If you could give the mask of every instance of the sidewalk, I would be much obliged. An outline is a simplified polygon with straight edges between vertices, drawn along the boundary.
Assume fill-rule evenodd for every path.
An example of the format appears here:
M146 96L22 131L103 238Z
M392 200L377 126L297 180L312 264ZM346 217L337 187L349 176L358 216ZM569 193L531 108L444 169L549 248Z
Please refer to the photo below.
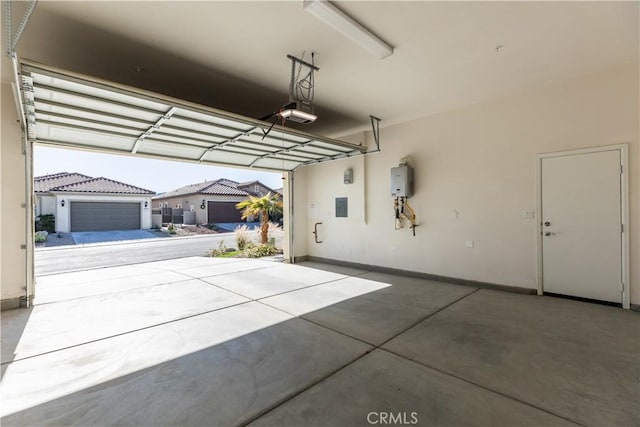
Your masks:
M35 246L37 248L44 248L64 246L77 245L72 236L71 233L50 233L47 237L46 241L42 243L36 243Z
M47 236L47 240L42 243L36 243L35 248L49 248L65 246L71 246L100 243L119 243L127 241L144 240L149 239L170 237L168 233L160 230L126 230L122 231L86 232L60 233L51 233Z

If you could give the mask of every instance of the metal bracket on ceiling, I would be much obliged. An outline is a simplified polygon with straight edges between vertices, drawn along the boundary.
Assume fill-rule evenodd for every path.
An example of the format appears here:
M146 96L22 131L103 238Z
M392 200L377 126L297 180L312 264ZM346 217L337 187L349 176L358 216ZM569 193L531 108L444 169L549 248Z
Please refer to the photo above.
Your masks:
M374 141L376 145L376 149L362 152L354 152L342 153L335 155L328 156L320 159L311 160L307 162L301 164L297 166L292 170L295 170L301 166L316 163L321 163L327 161L363 155L364 157L368 154L376 153L381 151L380 146L380 134L379 127L381 119L375 116L370 115L371 124L373 133Z
M15 57L15 49L24 30L39 0L33 0L28 4L24 15L14 35L12 29L12 1L8 0L4 0L5 15L6 47L6 52L8 56Z
M11 59L13 71L13 79L12 86L20 120L21 125L27 132L27 138L31 140L35 138L35 126L34 119L31 115L31 109L28 104L31 98L27 98L23 99L24 93L22 89L24 83L20 77L20 73L17 55L15 49L22 34L34 10L38 0L33 0L28 4L24 15L15 34L13 32L12 23L13 25L12 8L13 1L9 0L3 0L5 18L6 44L6 53ZM25 106L29 107L29 111L25 110Z
M314 52L311 53L312 62L310 63L289 54L286 57L291 60L291 71L289 91L289 101L292 102L304 101L311 104L313 102L314 94L314 81L313 76L315 71L319 71L319 67L316 66L314 62ZM296 71L297 66L304 66L308 68L308 72L305 77L301 78L300 74L300 70ZM305 93L297 93L301 88L305 89ZM305 85L301 84L305 81Z
M373 135L376 146L377 151L380 151L380 134L379 127L381 120L381 119L372 115L368 116L370 117L372 128Z

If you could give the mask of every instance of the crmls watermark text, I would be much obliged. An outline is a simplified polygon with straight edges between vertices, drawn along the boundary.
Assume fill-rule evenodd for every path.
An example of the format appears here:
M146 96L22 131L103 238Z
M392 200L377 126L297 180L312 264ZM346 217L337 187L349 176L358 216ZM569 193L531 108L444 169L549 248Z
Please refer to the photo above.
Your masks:
M399 412L395 413L393 412L369 412L367 415L367 423L374 425L414 425L418 423L418 412Z

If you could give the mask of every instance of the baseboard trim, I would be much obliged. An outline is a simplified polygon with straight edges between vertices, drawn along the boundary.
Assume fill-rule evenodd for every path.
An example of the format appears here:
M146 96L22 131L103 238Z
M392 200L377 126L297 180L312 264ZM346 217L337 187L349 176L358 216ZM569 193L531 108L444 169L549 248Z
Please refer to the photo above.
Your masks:
M309 261L325 263L366 270L384 273L401 275L429 280L444 282L475 287L479 288L496 290L529 295L537 294L537 289L525 288L472 280L432 274L392 268L388 267L349 262L314 256L308 256L299 258L305 258L304 261ZM297 257L295 262L303 262L303 260L299 261Z
M640 305L636 304L630 304L630 308L632 311L636 311L640 312Z
M24 299L19 297L17 298L4 299L0 300L0 311L2 311L14 309L19 308L23 306L22 301Z
M307 261L309 260L309 257L305 255L305 256L294 257L294 263L297 263Z

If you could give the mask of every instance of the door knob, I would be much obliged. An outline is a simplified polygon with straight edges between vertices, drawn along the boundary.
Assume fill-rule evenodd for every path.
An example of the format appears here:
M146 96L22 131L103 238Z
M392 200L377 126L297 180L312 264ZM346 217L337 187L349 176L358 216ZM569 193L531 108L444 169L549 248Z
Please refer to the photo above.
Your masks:
M544 236L549 236L557 234L554 232L550 232L548 231L544 233L546 235Z
M552 224L548 221L547 221L543 223L545 224L544 225L548 227L549 226Z

